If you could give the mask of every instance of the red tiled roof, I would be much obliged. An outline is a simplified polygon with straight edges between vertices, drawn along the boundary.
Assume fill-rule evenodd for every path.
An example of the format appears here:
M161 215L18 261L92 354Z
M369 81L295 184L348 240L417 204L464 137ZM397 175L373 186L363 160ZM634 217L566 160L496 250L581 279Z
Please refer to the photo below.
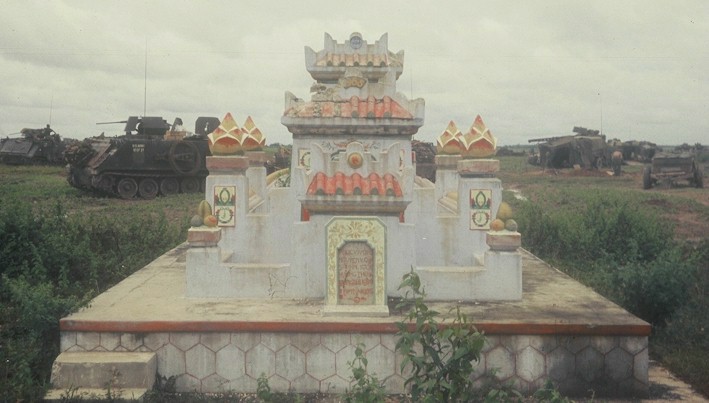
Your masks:
M376 173L372 173L368 176L364 177L357 173L347 176L341 172L337 172L334 176L328 177L324 172L318 172L311 182L307 190L307 195L311 196L316 195L355 195L370 196L379 195L384 196L403 197L402 191L400 185L394 175L388 173L381 176Z
M325 101L312 101L298 104L285 111L285 116L310 118L327 117L358 118L374 119L379 118L407 119L408 120L413 119L413 115L390 97L385 96L381 99L377 99L371 96L366 99L362 99L356 96L352 96L349 100Z

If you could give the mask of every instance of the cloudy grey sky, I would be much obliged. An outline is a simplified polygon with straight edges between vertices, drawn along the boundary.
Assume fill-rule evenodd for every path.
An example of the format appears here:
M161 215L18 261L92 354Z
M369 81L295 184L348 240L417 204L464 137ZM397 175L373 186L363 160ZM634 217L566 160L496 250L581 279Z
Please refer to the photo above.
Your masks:
M144 94L147 87L147 116L162 116L170 122L179 115L191 129L197 116L222 116L230 111L241 126L250 114L269 142L291 143L290 135L280 123L286 90L308 100L312 80L305 70L303 46L321 50L325 31L341 43L355 30L371 43L388 32L390 51L405 50L404 72L398 82L398 90L410 98L425 98L426 122L414 138L432 142L452 120L465 132L479 113L501 144L522 144L535 137L571 134L573 125L602 130L609 138L648 140L661 144L709 143L709 1L685 1L471 1L360 0L356 1L259 1L213 0L189 1L3 0L0 22L0 137L16 133L23 127L42 127L51 120L52 127L65 137L84 138L101 133L120 134L122 125L96 126L96 122L118 120L143 113Z

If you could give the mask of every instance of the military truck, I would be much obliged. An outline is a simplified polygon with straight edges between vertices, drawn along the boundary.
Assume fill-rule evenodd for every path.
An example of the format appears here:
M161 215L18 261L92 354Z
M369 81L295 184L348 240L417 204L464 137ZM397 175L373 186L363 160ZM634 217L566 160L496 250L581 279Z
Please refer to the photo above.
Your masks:
M642 183L643 189L649 189L659 183L664 183L669 186L674 186L682 182L685 182L697 188L703 188L703 173L701 168L697 162L694 154L688 153L673 154L667 153L658 153L652 159L652 163L644 166Z
M207 135L220 125L220 119L213 117L201 117L197 119L194 133L188 133L183 129L181 119L177 118L171 127L162 117L145 117L131 116L125 121L105 123L125 123L124 135L113 137L100 136L87 139L65 151L65 159L68 165L67 180L72 186L106 195L130 199L137 197L150 200L158 195L169 195L181 192L186 193L198 192L204 189L205 178L208 174L205 165L205 159L209 153Z
M0 149L0 162L14 165L37 164L63 164L63 154L65 147L65 143L57 133L48 124L45 128L35 129L23 128L20 133L23 136L19 138L12 138L8 137L1 142Z

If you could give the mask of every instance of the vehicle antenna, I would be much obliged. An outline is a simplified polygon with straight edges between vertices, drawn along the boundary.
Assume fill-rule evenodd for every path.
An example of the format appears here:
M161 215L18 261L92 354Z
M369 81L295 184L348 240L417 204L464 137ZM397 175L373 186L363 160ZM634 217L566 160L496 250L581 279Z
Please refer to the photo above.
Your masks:
M146 116L147 104L147 65L148 45L147 38L146 36L145 42L145 46L144 67L144 111L143 116Z
M49 120L48 124L51 126L52 117L53 103L53 92L52 95L50 103Z

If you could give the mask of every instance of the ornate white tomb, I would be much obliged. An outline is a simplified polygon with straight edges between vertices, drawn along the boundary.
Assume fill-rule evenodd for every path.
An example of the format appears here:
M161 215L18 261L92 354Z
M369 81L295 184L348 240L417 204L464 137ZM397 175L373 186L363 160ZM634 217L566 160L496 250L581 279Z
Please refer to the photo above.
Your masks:
M502 184L495 176L500 162L489 158L495 152L495 139L478 116L467 133L461 134L452 122L440 138L436 184L416 176L411 140L424 122L424 100L410 100L396 90L396 83L403 70L404 52L389 52L386 33L372 45L355 32L341 44L326 34L324 49L317 52L306 46L306 68L315 81L309 102L288 93L282 122L294 136L289 188L267 183L262 152L242 147L256 127L250 117L240 130L228 114L213 141L222 155L209 156L206 199L215 206L222 238L209 247L197 242L187 256L187 297L270 298L308 298L324 300L323 314L377 316L388 315L387 296L399 296L398 288L403 275L413 269L419 273L430 300L519 300L522 295L522 272L518 233L490 231L501 200ZM189 235L198 239L203 228L192 228ZM251 145L264 141L261 131Z

